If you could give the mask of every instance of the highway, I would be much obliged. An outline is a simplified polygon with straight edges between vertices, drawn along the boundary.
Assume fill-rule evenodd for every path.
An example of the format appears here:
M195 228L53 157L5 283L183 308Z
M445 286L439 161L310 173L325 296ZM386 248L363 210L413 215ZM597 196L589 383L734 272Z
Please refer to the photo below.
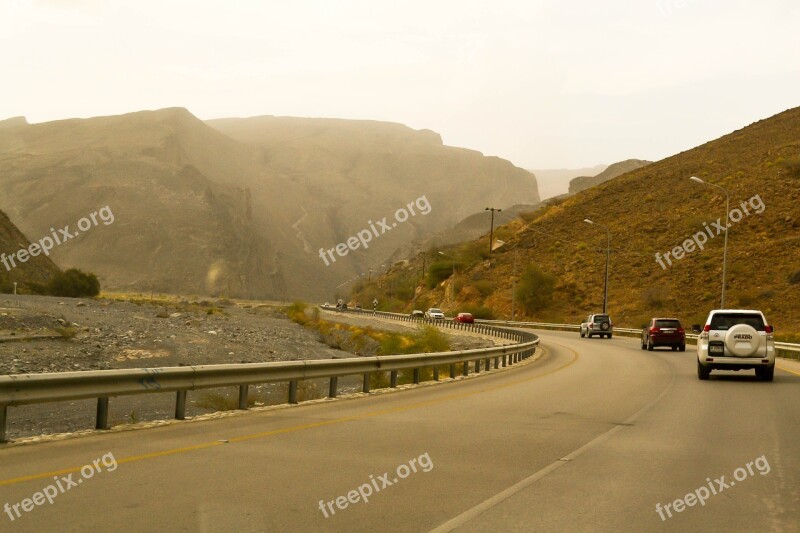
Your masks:
M100 434L54 442L0 447L0 506L8 505L0 516L0 531L609 531L800 531L800 364L781 361L773 383L758 382L751 372L713 373L710 382L696 379L694 346L683 352L640 350L637 338L582 339L574 332L541 331L541 357L510 368L442 384L262 411L208 421L174 423L160 428ZM58 495L26 511L20 502L59 482ZM91 477L84 478L80 467L100 458Z

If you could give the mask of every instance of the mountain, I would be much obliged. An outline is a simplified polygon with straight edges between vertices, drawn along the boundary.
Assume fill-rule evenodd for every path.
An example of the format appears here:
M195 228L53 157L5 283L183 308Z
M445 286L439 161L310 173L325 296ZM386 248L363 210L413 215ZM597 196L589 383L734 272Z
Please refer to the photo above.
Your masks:
M628 159L611 165L601 172L593 176L579 176L569 181L569 193L572 194L589 188L598 185L623 174L642 167L651 163L650 161L632 159Z
M726 307L760 308L779 331L800 333L795 319L800 311L800 213L800 108L794 108L673 156L648 165L549 205L499 229L509 235L504 246L493 253L491 263L470 253L475 246L483 246L483 240L463 243L445 251L462 265L456 269L456 304L450 302L451 279L417 294L416 306L440 304L453 311L470 306L490 307L498 317L510 317L512 280L520 280L522 269L532 264L556 278L552 303L538 312L522 313L517 300L516 316L561 323L576 323L583 317L602 308L607 233L601 226L585 224L587 218L609 229L611 240L608 310L619 326L638 327L652 316L677 316L689 325L703 322L710 309L719 308L724 238L713 225L725 215L725 195L718 189L688 180L693 176L728 189L733 217L728 238ZM406 269L419 271L419 259L413 257ZM713 233L700 248L687 243L700 242L709 232ZM388 275L409 277L401 268Z
M401 244L451 226L487 202L501 206L539 200L535 177L504 160L469 150L444 146L437 133L384 122L272 117L202 121L181 107L114 116L64 120L32 125L18 118L0 123L0 206L25 235L47 235L50 228L68 226L74 231L78 222L105 207L114 220L88 226L80 235L53 250L51 257L62 267L75 267L97 273L104 288L259 298L319 297L344 280L384 260ZM365 236L376 227L367 249L348 250L345 243L360 232ZM320 248L333 254L320 257Z
M50 260L48 256L38 252L36 246L30 250L38 255L32 256L23 255L24 261L20 261L18 254L20 249L28 249L31 243L10 220L6 214L0 211L0 293L11 293L14 289L14 285L16 281L21 292L28 283L44 284L55 274L59 272L58 267Z
M541 199L544 200L561 195L567 194L570 180L579 176L593 176L600 173L606 169L608 165L597 165L593 167L573 169L540 169L528 170L532 173L536 175Z

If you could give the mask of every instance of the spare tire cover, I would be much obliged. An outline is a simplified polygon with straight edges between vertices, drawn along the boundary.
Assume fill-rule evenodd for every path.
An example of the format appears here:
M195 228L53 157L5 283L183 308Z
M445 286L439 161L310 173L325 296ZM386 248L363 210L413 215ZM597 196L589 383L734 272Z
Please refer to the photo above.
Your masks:
M726 354L733 355L739 357L750 357L755 356L760 345L760 338L758 332L751 326L747 324L737 324L729 329L726 333L724 342Z

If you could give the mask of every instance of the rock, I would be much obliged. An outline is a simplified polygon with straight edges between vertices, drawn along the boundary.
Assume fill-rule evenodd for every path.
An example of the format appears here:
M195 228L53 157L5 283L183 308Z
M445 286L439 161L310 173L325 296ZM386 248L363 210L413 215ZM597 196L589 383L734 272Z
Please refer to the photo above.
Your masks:
M78 302L76 305L76 307L85 307L86 305L86 303L82 302Z
M213 330L211 330L207 332L208 334L213 335L217 335L217 332Z
M176 312L169 315L169 318L177 318L181 316L181 313L177 312Z

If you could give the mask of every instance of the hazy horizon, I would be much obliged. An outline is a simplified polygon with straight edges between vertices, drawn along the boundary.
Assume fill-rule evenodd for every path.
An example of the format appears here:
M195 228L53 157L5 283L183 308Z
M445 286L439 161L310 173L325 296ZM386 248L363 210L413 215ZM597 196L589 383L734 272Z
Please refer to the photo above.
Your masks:
M130 5L120 1L82 0L13 0L0 6L1 41L8 52L0 60L7 84L0 105L0 118L24 116L31 122L110 115L168 107L185 107L201 119L266 115L391 121L440 133L445 143L508 159L521 168L548 169L589 167L633 158L657 161L798 105L800 62L795 53L800 42L795 29L800 7L786 0L772 0L754 5L706 0L668 0L562 4L552 1L406 3L402 10L360 1L321 3L242 2L222 8L210 1L162 4L147 0Z

